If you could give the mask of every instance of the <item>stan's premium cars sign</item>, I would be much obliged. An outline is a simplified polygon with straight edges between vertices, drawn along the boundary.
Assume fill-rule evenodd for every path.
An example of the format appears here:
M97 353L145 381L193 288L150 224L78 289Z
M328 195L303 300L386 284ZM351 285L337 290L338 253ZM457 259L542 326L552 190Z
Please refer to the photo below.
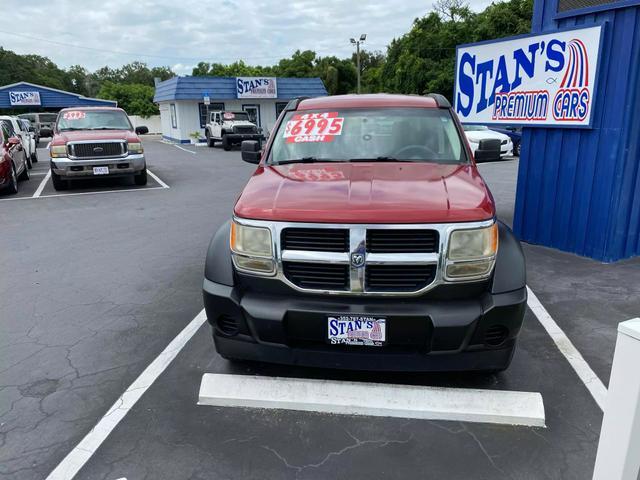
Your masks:
M276 78L270 77L236 77L237 98L277 98L277 87Z
M569 30L548 34L514 38L506 40L460 46L457 51L455 93L455 109L463 123L583 126L590 126L595 91L602 25L588 28Z
M10 106L37 106L41 105L40 97L40 93L37 91L10 91L9 94Z

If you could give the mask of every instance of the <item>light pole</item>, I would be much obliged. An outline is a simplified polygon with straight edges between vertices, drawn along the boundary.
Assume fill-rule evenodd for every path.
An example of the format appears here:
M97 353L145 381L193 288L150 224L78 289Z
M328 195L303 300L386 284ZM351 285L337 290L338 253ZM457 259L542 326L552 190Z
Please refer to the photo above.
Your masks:
M352 38L350 40L352 44L356 45L356 51L357 73L357 93L360 94L361 88L361 77L360 54L360 44L365 42L367 34L361 34L359 41Z

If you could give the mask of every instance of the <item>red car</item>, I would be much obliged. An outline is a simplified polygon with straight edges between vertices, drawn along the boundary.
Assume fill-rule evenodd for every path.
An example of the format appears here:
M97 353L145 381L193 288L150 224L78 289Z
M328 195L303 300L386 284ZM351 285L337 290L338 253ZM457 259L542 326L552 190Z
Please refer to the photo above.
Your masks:
M505 370L510 364L524 316L527 295L524 257L519 243L507 226L497 220L494 199L477 169L463 130L448 101L439 94L424 96L378 95L350 95L291 101L281 115L263 152L256 141L242 142L242 159L259 165L236 202L230 222L220 228L210 244L205 266L204 303L218 353L226 358L334 368L406 371Z
M12 134L11 125L4 121L0 121L0 189L7 193L14 194L18 193L18 180L28 180L29 176L28 167L25 156L22 152L21 139Z

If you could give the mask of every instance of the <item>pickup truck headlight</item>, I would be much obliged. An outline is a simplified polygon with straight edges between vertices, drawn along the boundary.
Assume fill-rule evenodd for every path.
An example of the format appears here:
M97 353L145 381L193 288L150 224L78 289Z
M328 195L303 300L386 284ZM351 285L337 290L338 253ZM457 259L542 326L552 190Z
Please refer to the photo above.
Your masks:
M66 145L54 145L50 146L50 154L51 158L62 158L67 157L67 150Z
M498 246L498 225L494 224L483 228L454 230L450 235L445 274L446 279L453 281L461 281L488 277L493 267Z
M233 260L235 265L238 270L256 274L271 275L275 274L275 263L273 258L273 254L271 233L268 228L247 226L232 221L231 226L230 240Z
M132 154L139 154L143 153L143 147L141 142L129 142L128 145L128 152Z

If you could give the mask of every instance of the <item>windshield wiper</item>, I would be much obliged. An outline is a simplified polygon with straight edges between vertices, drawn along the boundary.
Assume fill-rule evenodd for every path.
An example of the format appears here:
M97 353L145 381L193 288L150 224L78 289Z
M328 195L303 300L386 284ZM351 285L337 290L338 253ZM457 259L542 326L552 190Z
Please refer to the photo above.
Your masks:
M95 128L90 128L90 130L129 130L124 128L118 127L93 127Z
M280 161L275 163L275 165L279 165L297 163L312 163L323 162L332 161L329 159L320 159L316 157L310 156L306 157L302 157L298 159L293 159Z
M61 128L60 131L74 131L85 130L84 128L74 127L67 127L65 128Z
M388 156L377 156L379 157L371 158L352 158L347 161L352 162L372 162L376 161L393 162L411 162L411 160L403 159L398 159L394 157Z

